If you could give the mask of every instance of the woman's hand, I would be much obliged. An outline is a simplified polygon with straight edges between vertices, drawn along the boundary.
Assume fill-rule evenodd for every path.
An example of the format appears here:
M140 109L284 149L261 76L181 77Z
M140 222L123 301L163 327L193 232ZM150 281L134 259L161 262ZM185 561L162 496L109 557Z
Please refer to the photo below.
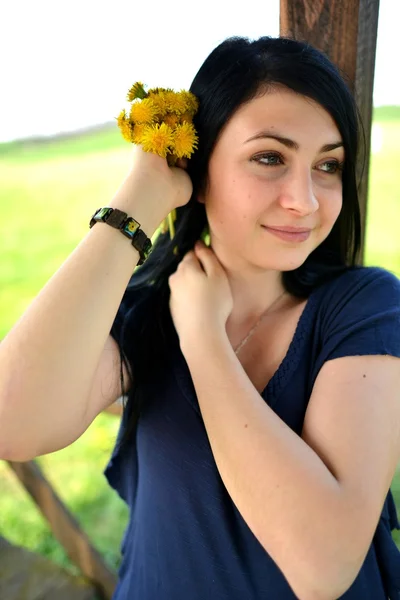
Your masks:
M188 203L191 197L193 187L190 177L186 171L188 160L180 159L175 167L169 167L166 159L149 152L145 152L140 145L133 145L132 152L133 161L124 180L108 205L124 210L131 215L139 215L138 221L147 227L146 233L150 237L157 227L167 216L172 210Z
M233 299L228 278L224 269L212 249L207 247L204 243L198 240L194 250L187 253L179 264L176 272L169 277L169 283L171 292L170 301L170 311L181 345L189 344L199 336L209 334L213 335L226 334L225 324L233 308Z
M162 206L165 217L172 209L185 205L189 200L193 190L193 186L190 178L186 170L188 161L185 159L178 160L175 167L169 167L166 159L159 156L153 153L144 151L141 145L134 145L132 151L132 157L133 159L130 171L130 176L141 196L144 202L157 205Z

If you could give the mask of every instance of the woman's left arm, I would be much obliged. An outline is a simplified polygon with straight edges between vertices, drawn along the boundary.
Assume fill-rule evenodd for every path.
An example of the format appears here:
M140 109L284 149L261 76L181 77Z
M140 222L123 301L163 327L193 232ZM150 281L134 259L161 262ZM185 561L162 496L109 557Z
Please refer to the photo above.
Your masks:
M320 370L308 405L301 437L282 421L254 388L233 350L224 327L217 326L218 318L224 320L231 309L221 266L210 249L202 248L184 258L184 264L171 278L171 312L180 337L181 347L190 371L215 461L222 479L234 503L251 530L282 571L298 598L302 600L335 600L349 588L358 574L370 546L400 454L400 360L390 356L353 356L327 361ZM187 306L191 292L196 314L188 315ZM212 311L217 299L217 317Z
M183 351L189 367L213 454L221 477L235 505L254 534L281 569L297 596L302 600L334 600L343 594L351 585L359 572L372 540L400 453L400 360L392 357L373 356L347 357L325 363L317 379L308 407L301 438L281 420L255 389L238 360L227 338L207 336L203 334L192 344L188 344Z

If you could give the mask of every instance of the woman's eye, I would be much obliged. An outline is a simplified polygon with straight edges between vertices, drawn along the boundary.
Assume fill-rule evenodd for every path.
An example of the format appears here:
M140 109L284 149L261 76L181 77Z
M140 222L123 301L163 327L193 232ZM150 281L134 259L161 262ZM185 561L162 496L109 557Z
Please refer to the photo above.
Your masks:
M335 174L342 171L343 169L343 163L339 163L338 161L327 161L320 166L325 167L327 168L325 168L320 169L323 171L330 174Z
M274 166L280 164L283 162L281 158L278 154L274 153L269 153L257 156L252 160L254 160L262 164L269 166Z

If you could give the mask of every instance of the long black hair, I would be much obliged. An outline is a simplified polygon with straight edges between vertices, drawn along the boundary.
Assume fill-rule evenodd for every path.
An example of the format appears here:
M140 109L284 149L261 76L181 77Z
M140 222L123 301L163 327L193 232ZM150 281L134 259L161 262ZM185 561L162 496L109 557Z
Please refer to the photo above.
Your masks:
M345 152L345 160L342 174L343 200L341 212L327 238L310 254L302 265L293 270L282 272L282 282L286 290L297 297L307 298L313 289L357 263L360 247L361 229L356 177L356 164L359 143L360 119L352 94L340 72L323 53L306 43L287 38L273 38L265 36L253 41L242 37L229 38L216 47L201 66L190 87L199 100L199 110L194 119L194 124L199 136L199 146L187 166L193 185L193 193L188 203L177 209L176 230L174 238L170 239L169 233L159 235L146 262L135 271L125 291L117 317L111 330L119 345L121 364L120 372L122 393L125 400L123 417L124 429L121 444L132 440L141 412L146 401L145 384L153 381L169 364L169 343L175 332L169 309L169 291L168 278L177 268L179 262L201 236L207 224L205 206L196 199L198 193L206 189L208 164L212 151L223 128L240 106L276 85L282 85L317 102L331 115L341 135ZM125 393L122 366L123 361L130 374L133 386Z

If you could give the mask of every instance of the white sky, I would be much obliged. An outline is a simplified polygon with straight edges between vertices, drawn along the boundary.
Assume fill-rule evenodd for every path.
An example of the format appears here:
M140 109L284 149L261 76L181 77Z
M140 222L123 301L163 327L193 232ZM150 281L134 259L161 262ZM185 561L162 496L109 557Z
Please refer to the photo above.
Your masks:
M0 9L0 142L35 135L50 135L112 120L125 105L126 94L131 84L140 79L149 86L187 88L205 58L218 43L230 35L243 35L254 39L262 35L279 35L279 0L250 0L235 3L231 0L202 0L198 2L181 1L97 0L5 0ZM380 12L374 94L374 105L400 104L400 80L398 75L397 44L400 0L380 0Z

